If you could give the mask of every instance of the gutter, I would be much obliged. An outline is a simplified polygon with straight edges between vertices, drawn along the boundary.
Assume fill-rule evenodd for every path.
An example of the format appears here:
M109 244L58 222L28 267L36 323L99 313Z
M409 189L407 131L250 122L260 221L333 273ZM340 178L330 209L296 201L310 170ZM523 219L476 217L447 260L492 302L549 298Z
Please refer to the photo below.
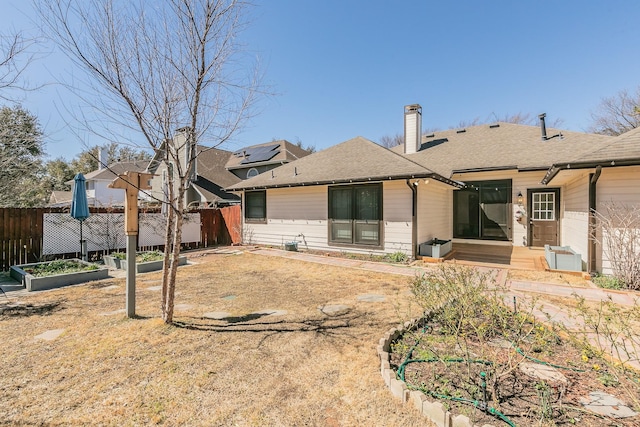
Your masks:
M608 167L631 166L635 166L640 165L640 158L633 158L631 159L598 161L580 162L557 164L552 165L547 171L541 183L543 185L548 185L560 171L572 169L586 169Z
M589 233L588 240L589 238L588 251L588 260L587 264L589 269L589 272L592 276L596 271L596 259L597 243L595 234L597 229L597 218L596 214L597 202L597 182L601 174L602 168L601 166L596 166L594 173L589 174L589 188L588 192L589 200L589 228L588 226Z
M309 181L293 183L271 184L267 184L251 186L244 186L237 188L227 187L224 191L234 191L253 190L273 188L281 188L298 187L320 185L331 185L336 184L380 182L390 180L429 179L433 179L455 188L464 188L465 184L461 182L444 177L436 173L431 172L426 174L416 174L408 176L389 176L375 177L348 179L326 180Z
M412 193L412 246L411 244L412 250L412 259L415 260L418 252L417 249L417 189L415 185L408 179L406 181L407 186L411 189Z

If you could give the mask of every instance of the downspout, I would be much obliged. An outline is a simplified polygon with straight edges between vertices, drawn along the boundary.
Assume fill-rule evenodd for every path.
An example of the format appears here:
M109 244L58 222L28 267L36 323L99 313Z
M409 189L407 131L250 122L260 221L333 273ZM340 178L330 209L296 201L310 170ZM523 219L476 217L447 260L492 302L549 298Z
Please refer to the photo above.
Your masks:
M406 181L407 186L411 189L412 193L412 259L416 260L417 252L417 194L417 190L416 186L411 183L408 178Z
M595 169L594 173L589 174L589 234L588 257L588 271L592 276L596 271L596 257L597 249L596 234L597 219L596 215L597 201L597 182L601 173L602 168L599 164Z

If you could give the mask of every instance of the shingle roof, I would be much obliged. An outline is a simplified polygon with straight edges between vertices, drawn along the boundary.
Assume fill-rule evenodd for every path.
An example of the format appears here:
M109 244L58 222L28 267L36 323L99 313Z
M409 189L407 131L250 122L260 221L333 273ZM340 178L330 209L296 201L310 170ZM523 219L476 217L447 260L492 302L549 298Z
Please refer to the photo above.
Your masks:
M609 140L601 147L597 148L586 154L578 156L572 160L575 162L591 162L608 161L623 160L640 159L640 128L637 128L615 137Z
M197 159L197 175L224 188L232 185L240 181L240 179L224 167L231 155L229 151L213 148L209 148L202 146L198 146L199 152Z
M447 130L423 137L421 150L414 154L409 154L404 156L446 177L450 177L454 171L486 169L546 169L559 161L568 161L579 155L593 151L594 147L603 146L612 137L547 128L548 140L542 141L540 127L499 122L492 125L488 124L470 127L464 130ZM400 145L391 149L399 154L403 153L404 147Z
M254 145L237 150L233 153L240 153L247 150L274 145L279 145L277 154L268 160L255 163L249 163L245 164L241 163L246 159L242 156L230 155L225 166L229 170L253 167L259 164L263 165L268 164L280 164L290 162L306 156L310 154L308 151L303 149L297 145L284 140L278 140Z
M350 140L305 157L231 186L228 190L289 186L314 185L319 184L345 182L360 182L372 180L391 179L403 179L413 177L424 177L433 175L432 171L413 162L373 142L362 137L357 137Z
M149 163L148 161L134 161L132 162L119 162L112 164L107 168L99 169L86 174L85 177L86 180L114 180L118 175L123 174L127 171L141 172L145 171Z

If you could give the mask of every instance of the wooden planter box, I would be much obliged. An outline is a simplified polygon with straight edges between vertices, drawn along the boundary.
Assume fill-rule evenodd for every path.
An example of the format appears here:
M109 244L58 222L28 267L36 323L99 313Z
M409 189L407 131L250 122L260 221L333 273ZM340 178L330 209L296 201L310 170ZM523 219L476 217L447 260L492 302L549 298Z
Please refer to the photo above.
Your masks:
M569 246L555 246L545 245L545 257L549 268L553 270L576 271L582 271L582 262L581 255L572 250Z
M419 255L434 258L442 258L448 254L452 249L452 242L453 241L449 240L432 239L428 241L419 245Z
M104 279L108 277L108 270L105 268L100 268L96 270L85 271L61 274L41 277L37 277L28 273L23 269L46 263L33 263L13 266L10 269L10 277L24 284L28 292L56 288L74 284L78 284L96 280ZM72 259L68 261L72 261L83 264L90 265L92 264L78 259Z
M136 273L144 273L148 272L162 270L163 260L158 260L156 261L151 261L139 263L136 263ZM113 268L121 269L127 271L127 263L126 259L122 259L116 258L112 256L103 256L103 260L105 264ZM179 259L178 265L186 265L187 261L186 256L180 256Z

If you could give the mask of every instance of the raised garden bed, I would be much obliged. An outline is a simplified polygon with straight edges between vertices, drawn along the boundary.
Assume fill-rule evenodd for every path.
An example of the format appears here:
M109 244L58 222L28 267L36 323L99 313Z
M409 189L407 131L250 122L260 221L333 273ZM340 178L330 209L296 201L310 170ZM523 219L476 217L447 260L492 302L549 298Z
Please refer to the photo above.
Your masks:
M572 250L569 246L555 246L545 245L545 257L550 269L554 270L575 271L582 271L582 262L581 255Z
M24 285L28 291L34 291L50 289L97 280L108 278L108 270L91 263L86 262L79 259L71 259L69 260L59 260L47 262L17 265L10 268L10 276Z
M161 270L163 263L163 253L155 251L153 252L139 252L136 256L136 273L142 273ZM102 257L105 265L118 269L127 270L126 253L114 253L114 254ZM186 256L180 256L178 265L184 265L188 262Z
M419 245L419 255L434 258L442 258L448 254L452 249L452 240L443 240L435 238Z

